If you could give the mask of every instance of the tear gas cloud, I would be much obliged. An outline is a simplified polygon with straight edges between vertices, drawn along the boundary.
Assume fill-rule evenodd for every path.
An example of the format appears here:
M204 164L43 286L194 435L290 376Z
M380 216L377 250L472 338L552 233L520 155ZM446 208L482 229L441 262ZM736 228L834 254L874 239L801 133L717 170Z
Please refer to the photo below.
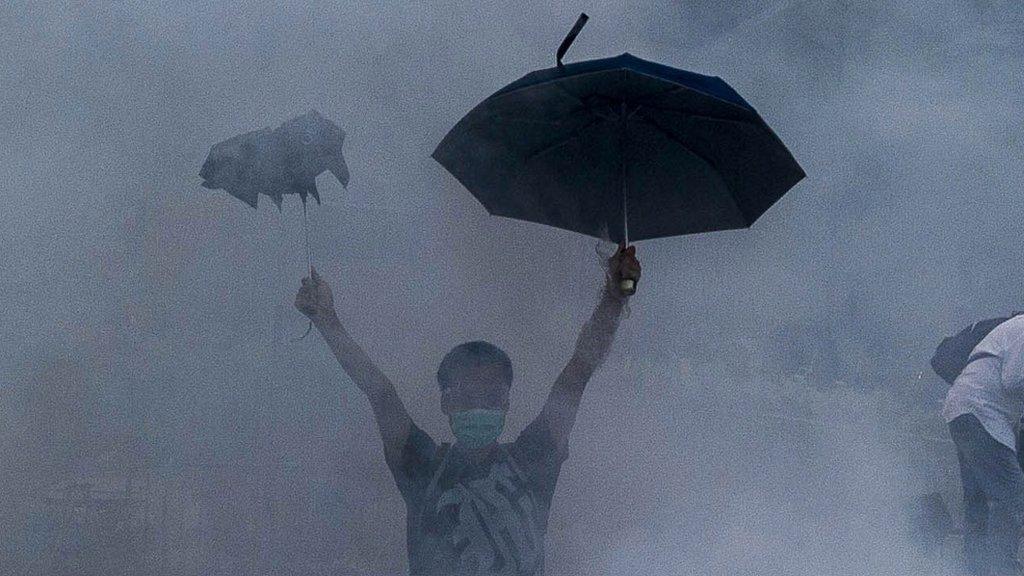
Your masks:
M0 557L4 573L48 574L57 527L40 520L48 498L77 483L129 497L131 536L116 544L90 540L81 573L145 573L158 565L175 574L394 574L406 570L403 503L388 474L368 404L318 339L291 342L306 326L291 304L305 270L301 207L295 199L257 209L201 186L198 171L211 144L316 108L346 131L347 191L326 175L319 180L324 205L310 207L313 262L333 286L340 317L395 383L415 420L434 437L449 438L433 376L443 353L459 342L486 338L509 352L516 371L507 435L517 433L539 409L595 299L602 279L593 239L491 216L428 156L442 136L472 106L514 78L553 63L555 47L581 10L592 16L566 61L629 53L725 79L759 110L810 175L749 230L643 242L638 249L646 272L608 360L588 387L551 510L547 566L549 574L933 574L950 564L946 548L927 552L914 545L906 511L923 493L940 492L956 508L956 459L937 411L945 389L925 363L939 337L963 323L1024 307L1021 232L1023 10L1010 0L820 2L382 3L37 3L14 0L0 6L0 242L0 458Z

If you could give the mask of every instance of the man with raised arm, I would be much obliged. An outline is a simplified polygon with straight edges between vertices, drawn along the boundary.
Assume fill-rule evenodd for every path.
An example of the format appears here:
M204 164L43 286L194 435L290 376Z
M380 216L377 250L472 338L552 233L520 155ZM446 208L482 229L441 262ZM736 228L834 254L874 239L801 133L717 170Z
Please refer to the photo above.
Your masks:
M437 373L442 412L447 416L456 440L453 445L437 443L412 421L391 382L351 337L336 314L331 290L314 269L303 281L294 305L311 319L345 371L369 399L383 442L385 459L407 506L407 541L410 571L413 576L471 575L542 576L548 512L561 465L567 456L569 437L586 384L609 352L629 290L622 291L641 276L634 248L621 247L607 262L606 283L596 308L579 335L573 355L556 380L541 411L512 444L497 444L509 405L509 389L513 379L511 360L498 348L482 340L458 345L443 358Z

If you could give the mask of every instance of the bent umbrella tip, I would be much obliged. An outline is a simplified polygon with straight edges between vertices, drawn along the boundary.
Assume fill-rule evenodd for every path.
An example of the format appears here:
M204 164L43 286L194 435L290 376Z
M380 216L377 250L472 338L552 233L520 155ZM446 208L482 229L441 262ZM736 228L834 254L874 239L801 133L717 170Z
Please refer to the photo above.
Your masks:
M562 60L565 54L571 46L586 23L589 19L589 16L585 13L581 13L576 22L563 40L556 53L556 62L559 67L563 65Z

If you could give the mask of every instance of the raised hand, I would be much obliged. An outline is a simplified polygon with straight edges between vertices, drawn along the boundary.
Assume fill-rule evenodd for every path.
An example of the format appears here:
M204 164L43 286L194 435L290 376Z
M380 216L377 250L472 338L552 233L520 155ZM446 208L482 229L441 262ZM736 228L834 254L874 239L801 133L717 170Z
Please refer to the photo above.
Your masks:
M625 244L620 244L619 249L607 260L609 288L617 295L628 297L635 293L637 284L641 275L641 266L635 255L635 246L626 247Z
M309 318L315 324L331 318L335 315L334 301L331 288L319 275L313 267L310 277L302 278L301 285L295 300L295 307Z

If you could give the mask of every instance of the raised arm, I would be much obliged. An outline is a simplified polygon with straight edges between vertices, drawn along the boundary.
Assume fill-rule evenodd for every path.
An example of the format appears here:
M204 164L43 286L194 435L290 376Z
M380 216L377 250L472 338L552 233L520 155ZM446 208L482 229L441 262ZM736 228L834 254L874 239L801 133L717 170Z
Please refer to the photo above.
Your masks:
M369 399L384 444L386 457L391 463L396 462L412 427L412 422L392 383L349 334L336 314L332 291L326 282L312 268L311 277L302 279L302 285L296 297L295 306L310 318L342 367L356 385Z
M622 310L629 295L622 290L623 278L638 280L640 276L640 266L633 247L628 248L620 247L618 252L609 259L607 279L599 301L590 318L583 327L578 337L573 355L556 380L538 419L544 420L560 450L567 450L569 437L584 390L591 377L603 362L610 348L619 324Z

